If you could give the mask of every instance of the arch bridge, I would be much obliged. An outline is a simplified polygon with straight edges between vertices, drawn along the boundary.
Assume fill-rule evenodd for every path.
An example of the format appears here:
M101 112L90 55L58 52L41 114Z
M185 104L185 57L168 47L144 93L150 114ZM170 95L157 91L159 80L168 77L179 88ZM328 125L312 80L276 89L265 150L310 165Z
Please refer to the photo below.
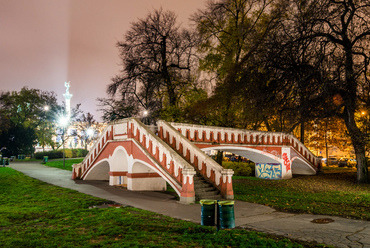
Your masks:
M110 123L82 162L73 166L72 178L87 180L108 180L110 185L125 185L128 190L139 191L143 190L160 191L165 191L168 183L178 195L181 202L190 203L195 201L194 175L198 174L219 190L222 197L226 199L233 199L232 176L234 172L229 169L225 169L203 152L211 149L229 151L251 159L256 163L256 175L262 178L281 179L291 178L292 173L305 174L315 174L318 163L318 159L294 137L290 135L225 128L183 124L179 123L169 123L162 121L157 121L157 129L151 129L135 118L129 118Z

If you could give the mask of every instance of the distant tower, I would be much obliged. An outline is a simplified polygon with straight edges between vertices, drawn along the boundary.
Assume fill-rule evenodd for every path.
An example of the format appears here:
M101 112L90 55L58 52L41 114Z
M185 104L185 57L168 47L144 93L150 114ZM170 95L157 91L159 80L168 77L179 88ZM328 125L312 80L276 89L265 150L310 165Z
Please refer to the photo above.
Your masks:
M67 113L67 117L70 118L71 113L70 100L73 95L69 93L70 82L65 82L66 92L66 93L62 95L65 97L66 109Z

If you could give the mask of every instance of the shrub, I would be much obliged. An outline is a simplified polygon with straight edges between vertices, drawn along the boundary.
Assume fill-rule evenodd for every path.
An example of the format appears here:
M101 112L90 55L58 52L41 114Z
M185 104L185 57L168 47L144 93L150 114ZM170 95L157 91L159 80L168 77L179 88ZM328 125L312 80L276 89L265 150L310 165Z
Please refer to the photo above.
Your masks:
M66 158L73 158L80 157L84 157L88 152L87 150L78 148L79 149L65 149L65 154Z
M222 164L224 168L234 170L234 176L254 176L255 174L255 165L254 163L236 162L223 162Z
M48 156L48 159L52 159L61 158L63 157L63 151L61 150L53 150L49 151L39 152L35 153L35 158L38 159L43 159L44 156Z

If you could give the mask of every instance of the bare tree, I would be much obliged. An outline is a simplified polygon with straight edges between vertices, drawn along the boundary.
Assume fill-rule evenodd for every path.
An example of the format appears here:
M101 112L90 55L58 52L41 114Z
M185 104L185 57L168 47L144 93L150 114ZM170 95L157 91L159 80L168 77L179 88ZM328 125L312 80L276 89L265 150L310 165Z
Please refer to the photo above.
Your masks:
M135 97L137 102L144 109L152 113L161 111L164 107L171 106L177 106L181 97L181 90L185 87L189 86L193 81L190 71L196 60L194 56L197 37L191 32L185 29L181 29L176 22L176 16L173 12L160 9L148 14L145 18L132 23L130 30L126 33L124 41L117 43L120 50L123 68L120 75L113 78L113 83L109 85L107 91L109 95L114 96L118 91L123 95L130 95Z

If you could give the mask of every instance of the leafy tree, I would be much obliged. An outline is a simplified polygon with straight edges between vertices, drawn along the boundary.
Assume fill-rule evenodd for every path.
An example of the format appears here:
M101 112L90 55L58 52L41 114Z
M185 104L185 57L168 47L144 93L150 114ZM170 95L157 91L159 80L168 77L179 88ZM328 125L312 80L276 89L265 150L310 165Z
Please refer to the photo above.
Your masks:
M317 155L320 155L327 158L330 154L332 148L337 148L342 151L346 151L348 153L353 153L353 147L345 125L339 118L335 117L330 118L320 119L314 120L309 122L307 126L305 136L306 134L306 146ZM321 154L317 153L322 150Z
M16 155L19 153L30 153L33 151L33 147L38 141L44 144L51 144L51 137L55 129L51 128L53 125L53 115L59 107L57 103L55 93L43 91L36 89L29 89L25 87L18 92L2 92L0 96L1 122L2 128L1 130L0 147L8 150L11 155ZM44 109L47 105L48 109Z
M177 107L182 97L183 90L191 85L193 81L191 71L197 60L194 55L197 39L193 32L179 27L176 22L176 16L173 12L160 9L148 14L145 18L132 23L130 30L126 33L124 41L117 43L120 50L123 68L121 74L113 78L113 83L109 85L107 92L110 96L114 96L118 91L125 100L135 98L135 103L155 117L160 116L162 109ZM127 108L131 109L131 104Z
M98 138L97 134L99 133L98 126L98 124L91 113L85 113L87 114L82 113L76 120L76 127L75 136L77 136L86 150L88 146Z
M283 13L284 6L283 1L243 0L221 0L208 2L205 10L200 10L192 18L196 24L201 40L200 51L203 55L200 64L200 68L208 72L216 72L216 87L208 102L212 111L217 108L218 123L223 126L258 128L266 120L272 109L262 105L269 102L263 99L270 97L273 89L268 73L259 61L263 52L265 40L269 33L276 28ZM260 96L261 102L253 96ZM265 126L269 129L268 122ZM269 88L268 92L265 88Z
M82 110L80 108L81 104L77 104L76 107L72 108L69 114L68 113L65 103L63 103L63 104L54 115L54 119L53 119L56 126L56 136L57 134L56 141L51 148L56 149L58 149L63 146L64 146L66 141L71 141L71 143L73 143L77 144L78 142L77 133L75 129L70 129L70 126L74 124L78 119L79 115L82 114Z

